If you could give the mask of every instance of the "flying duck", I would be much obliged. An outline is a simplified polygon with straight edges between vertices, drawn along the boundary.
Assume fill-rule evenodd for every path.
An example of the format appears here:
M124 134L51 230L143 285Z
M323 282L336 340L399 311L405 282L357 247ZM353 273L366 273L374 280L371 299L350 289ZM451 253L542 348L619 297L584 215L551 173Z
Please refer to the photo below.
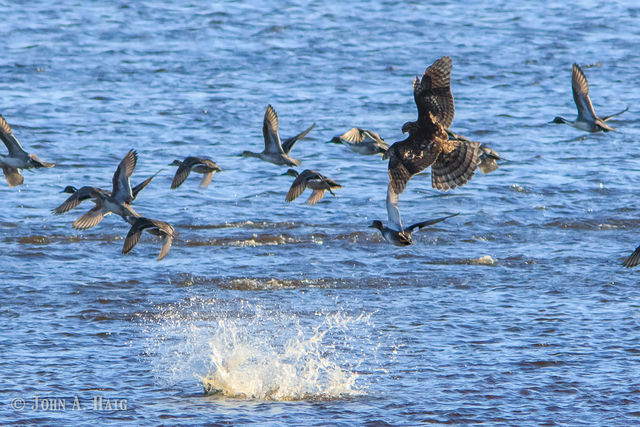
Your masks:
M91 199L95 203L94 207L73 223L73 227L80 230L91 228L99 224L107 213L114 213L126 220L130 217L140 217L131 206L135 197L130 184L130 178L135 168L137 161L137 154L135 150L130 150L122 160L113 176L113 191L109 192L95 187L82 187L76 191L64 202L52 211L56 214L62 214L76 207L83 201ZM153 176L136 187L137 191L135 195L151 181ZM65 188L65 192L71 190L73 188Z
M103 192L110 196L110 192L94 187L82 187L78 190L75 186L67 185L60 193L66 193L73 194L81 190L81 193L74 198L70 198L59 207L54 209L54 213L59 214L64 213L76 207L81 202L93 198L91 195L92 191ZM132 202L136 199L141 190L143 190L160 171L158 171L153 175L134 187L132 189Z
M279 135L279 123L277 115L272 106L268 105L266 109L263 124L263 135L265 143L265 147L264 151L260 153L256 153L248 151L243 151L242 156L249 157L256 157L271 163L278 165L299 166L301 161L290 157L289 153L297 141L307 135L314 128L315 122L307 129L294 137L288 138L281 142Z
M20 143L14 135L10 126L3 116L0 115L0 137L9 151L7 155L0 155L0 166L2 169L9 186L17 186L22 184L24 179L20 173L20 169L43 168L50 168L56 165L41 160L33 153L27 153L23 148Z
M367 155L384 154L388 150L388 146L384 140L375 132L355 127L341 135L335 136L328 142L339 144L342 144L348 147L353 151L360 154Z
M175 160L169 165L178 166L178 168L171 184L171 189L177 189L186 179L192 170L197 173L204 174L199 187L203 188L207 188L211 181L214 172L219 172L222 170L218 165L208 158L200 157L190 157L185 158L183 161Z
M159 261L163 259L168 253L171 247L173 239L177 238L178 234L172 226L168 223L143 217L128 217L128 222L131 222L131 227L125 239L123 246L122 253L126 254L130 252L140 239L143 230L147 230L149 233L163 238L163 243L157 259Z
M616 129L606 124L606 121L627 111L629 107L617 113L600 118L596 114L589 96L589 85L585 75L579 65L574 62L572 72L572 88L573 98L577 108L578 114L576 120L571 121L559 116L555 117L551 123L562 124L566 124L573 127L587 132L610 131L614 131Z
M458 213L439 218L416 223L406 228L402 226L398 204L398 195L393 189L392 185L389 183L387 194L386 204L388 217L388 226L385 227L380 220L374 220L370 226L379 230L386 241L396 246L407 246L413 243L411 236L413 232L442 221L454 216L458 215Z
M313 190L313 191L309 198L307 199L306 204L310 206L314 205L321 199L326 191L328 191L335 196L332 190L334 190L343 187L335 181L313 170L305 170L299 174L293 169L286 171L290 174L295 174L296 178L292 184L285 199L288 203L292 201L302 194L307 187Z

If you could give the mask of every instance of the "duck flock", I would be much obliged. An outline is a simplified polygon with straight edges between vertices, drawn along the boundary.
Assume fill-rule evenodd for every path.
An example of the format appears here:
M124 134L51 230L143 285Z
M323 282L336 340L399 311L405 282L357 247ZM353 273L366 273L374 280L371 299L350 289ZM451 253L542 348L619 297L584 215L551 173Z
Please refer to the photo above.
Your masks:
M364 155L382 154L382 160L388 160L388 184L386 202L388 219L386 227L380 220L376 220L369 226L379 230L386 241L397 246L412 245L412 232L456 216L456 214L403 226L399 206L399 198L413 176L431 166L432 187L441 191L452 190L467 183L479 168L484 174L498 169L499 154L484 144L469 139L450 130L454 117L454 101L450 86L452 66L451 58L444 55L427 68L421 78L416 77L413 83L414 100L418 110L417 120L405 123L401 129L408 137L389 146L376 132L359 128L353 128L341 135L333 137L330 142L345 145L356 153ZM123 218L131 226L122 247L122 254L130 252L138 242L144 230L162 238L163 243L157 260L161 260L169 253L173 240L179 235L170 223L142 216L133 209L132 204L140 193L159 172L133 187L130 181L138 160L137 152L132 149L124 156L113 176L111 191L89 186L78 188L67 186L62 192L71 194L62 204L52 210L54 214L64 214L88 199L95 205L72 224L75 229L84 230L97 226L106 215L113 213ZM285 198L288 203L295 200L308 188L313 191L305 203L315 205L325 194L341 188L340 184L316 171L308 169L298 173L293 167L300 167L301 161L289 155L295 144L312 130L315 124L295 136L281 140L279 134L279 121L274 107L267 105L263 122L264 150L259 153L244 151L242 157L256 157L276 165L292 167L285 173L295 178ZM572 64L572 91L578 114L576 119L572 121L556 116L551 123L566 124L586 132L615 131L605 122L629 109L604 117L597 117L590 99L588 81L578 64ZM4 118L0 115L0 137L9 151L6 155L0 154L0 165L10 187L23 184L21 169L51 168L56 165L41 160L34 154L25 151ZM176 189L194 172L203 175L200 186L206 188L221 168L208 157L189 156L170 164L178 167L171 184L171 189ZM640 264L640 246L622 263L626 267L634 267Z

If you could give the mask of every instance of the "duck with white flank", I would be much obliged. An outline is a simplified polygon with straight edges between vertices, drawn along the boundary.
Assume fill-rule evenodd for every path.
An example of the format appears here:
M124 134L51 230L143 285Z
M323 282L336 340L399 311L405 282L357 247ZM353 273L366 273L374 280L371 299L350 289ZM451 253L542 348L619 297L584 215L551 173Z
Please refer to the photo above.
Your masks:
M171 184L171 189L176 189L184 182L189 175L191 171L202 174L204 175L199 186L202 188L207 188L211 182L212 178L214 172L219 172L222 170L218 165L208 158L202 157L190 157L185 157L184 161L176 160L169 165L178 166L178 168Z
M289 190L285 199L287 202L291 202L301 195L307 187L313 190L309 198L307 199L306 204L310 206L314 205L321 199L326 191L328 191L335 196L332 190L334 190L343 187L335 181L313 170L304 170L301 174L297 174L296 170L290 169L286 173L296 177Z
M128 222L128 217L137 217L141 216L134 211L131 205L137 193L151 181L152 177L136 187L137 191L135 196L130 184L130 178L136 166L137 160L137 154L134 150L130 150L122 160L113 176L113 189L111 193L96 187L82 187L75 192L64 202L52 211L56 214L62 214L76 207L83 201L91 199L96 205L72 224L75 229L87 229L98 225L107 214L112 213L119 215Z
M420 222L412 225L406 228L402 226L400 214L398 206L398 194L393 190L391 182L388 187L386 203L388 218L388 226L385 227L380 220L374 220L370 226L379 230L386 241L396 246L407 246L413 243L411 236L413 232L455 216L459 214L458 213L435 219Z
M449 190L465 184L472 178L478 167L487 173L496 169L495 160L500 158L496 152L488 147L478 142L474 142L449 130L455 114L455 107L450 85L450 78L452 67L452 61L450 57L446 56L437 60L425 70L422 79L416 77L414 81L414 99L418 109L418 121L405 123L402 128L403 133L420 133L420 122L427 118L427 113L431 113L446 132L450 143L443 147L442 154L435 159L432 169L432 186L439 190Z
M350 148L354 152L365 155L385 154L388 149L388 146L384 140L375 132L355 127L341 135L333 137L329 142L338 144L342 144Z
M17 186L22 184L24 179L20 172L21 169L41 168L51 168L56 164L46 162L39 159L35 154L26 152L23 148L20 143L14 135L10 126L6 120L0 114L0 137L9 151L7 155L0 155L0 164L9 186Z
M173 239L177 238L178 234L172 226L168 223L143 217L128 217L127 219L132 225L125 239L123 246L122 253L126 254L130 252L140 239L143 230L147 230L149 233L163 238L163 243L157 260L160 261L167 255L171 247Z
M589 96L589 85L585 75L579 65L574 63L572 71L572 88L573 98L577 108L578 114L576 120L571 121L558 116L550 123L565 124L587 132L612 131L616 129L606 124L606 121L627 111L629 107L617 113L607 116L601 118L597 116Z
M264 151L260 153L256 153L248 151L243 151L242 156L249 157L256 157L271 163L278 165L299 166L301 161L293 158L289 156L290 151L298 140L306 136L314 128L315 122L307 129L294 137L288 138L281 142L279 135L279 123L277 115L272 106L268 104L263 121L263 135L265 143L265 147Z

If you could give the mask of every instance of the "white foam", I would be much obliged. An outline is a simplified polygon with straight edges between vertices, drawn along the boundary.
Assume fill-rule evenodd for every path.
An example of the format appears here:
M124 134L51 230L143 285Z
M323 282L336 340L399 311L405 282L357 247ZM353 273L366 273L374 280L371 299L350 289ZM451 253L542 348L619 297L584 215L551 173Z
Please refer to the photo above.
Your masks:
M156 377L171 385L196 378L208 393L238 398L268 400L336 399L363 394L366 384L356 371L361 362L374 356L376 349L364 340L366 348L363 352L362 341L357 342L370 328L370 314L354 316L341 312L308 314L303 318L296 314L265 310L245 302L231 311L228 303L213 301L192 301L187 304L172 307L146 321L150 335L148 342L148 357L153 364Z

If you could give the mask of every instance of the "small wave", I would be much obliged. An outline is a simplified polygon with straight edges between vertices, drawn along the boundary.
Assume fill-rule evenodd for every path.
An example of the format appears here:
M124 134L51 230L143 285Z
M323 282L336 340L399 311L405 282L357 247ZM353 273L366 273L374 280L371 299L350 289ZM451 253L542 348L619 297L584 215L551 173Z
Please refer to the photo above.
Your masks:
M300 240L292 236L284 234L272 235L260 235L254 234L250 237L246 238L229 237L205 240L186 240L184 245L193 247L204 246L222 246L245 247L271 246L296 243L300 242Z
M216 224L185 225L180 227L194 230L211 229L238 228L261 229L287 229L298 228L309 225L302 223L290 221L286 222L251 221L250 219L246 221L228 222Z
M446 265L451 264L456 265L454 264L465 265L485 265L490 266L497 265L497 261L493 259L490 255L485 255L478 258L464 259L457 259L442 261L443 260L435 261L437 260L429 261L425 261L426 264L442 264Z
M259 290L282 289L308 288L321 287L323 288L331 286L331 282L327 280L320 280L304 279L300 280L290 279L285 280L273 278L238 278L219 282L222 288L238 290Z
M242 290L260 290L283 289L310 288L325 288L335 286L343 282L329 279L281 279L270 277L262 277L212 278L208 278L196 276L189 274L183 274L172 280L175 284L184 286L203 285L209 285L223 289Z
M32 235L19 237L17 240L19 244L34 245L46 245L56 243L75 243L85 241L98 241L111 242L115 240L122 240L123 237L111 235L92 235L88 234L84 235L67 235L54 234L50 235ZM5 241L10 241L14 238L5 238Z
M636 219L603 218L599 219L587 219L581 220L559 219L548 222L543 225L546 227L579 230L602 230L637 227L640 221Z

